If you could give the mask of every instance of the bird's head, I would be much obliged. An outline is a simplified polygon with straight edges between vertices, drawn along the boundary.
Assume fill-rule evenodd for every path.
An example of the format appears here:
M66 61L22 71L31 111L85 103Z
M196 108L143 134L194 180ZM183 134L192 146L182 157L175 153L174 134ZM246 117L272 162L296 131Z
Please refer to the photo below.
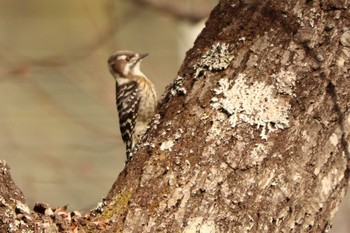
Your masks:
M122 51L118 51L114 53L109 57L108 62L109 69L111 73L115 78L120 77L125 78L130 75L128 74L135 75L143 75L141 71L140 70L140 63L142 59L148 55L149 54L139 54L131 51L123 50Z

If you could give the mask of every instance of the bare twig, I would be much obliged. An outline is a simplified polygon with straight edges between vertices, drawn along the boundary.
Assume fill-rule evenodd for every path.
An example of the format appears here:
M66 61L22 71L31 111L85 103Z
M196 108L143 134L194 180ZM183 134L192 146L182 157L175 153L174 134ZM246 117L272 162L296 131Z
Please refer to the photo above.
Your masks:
M105 45L110 38L119 31L121 27L123 27L136 18L137 11L131 8L125 15L125 17L119 17L113 14L112 17L113 17L112 21L117 22L117 17L120 19L118 24L109 25L104 31L97 34L96 38L89 43L83 45L77 48L72 48L68 54L57 54L40 58L28 58L22 55L16 58L16 63L15 67L6 73L16 73L22 70L21 66L30 67L60 67L68 65L79 60L83 59L101 47ZM0 53L0 59L5 60L6 56ZM14 62L6 61L12 63Z

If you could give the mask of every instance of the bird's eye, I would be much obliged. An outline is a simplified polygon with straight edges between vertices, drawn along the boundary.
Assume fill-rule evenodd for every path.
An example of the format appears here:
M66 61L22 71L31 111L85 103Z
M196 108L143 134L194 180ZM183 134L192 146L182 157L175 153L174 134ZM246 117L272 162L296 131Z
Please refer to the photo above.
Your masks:
M126 57L126 61L130 61L132 59L130 57Z

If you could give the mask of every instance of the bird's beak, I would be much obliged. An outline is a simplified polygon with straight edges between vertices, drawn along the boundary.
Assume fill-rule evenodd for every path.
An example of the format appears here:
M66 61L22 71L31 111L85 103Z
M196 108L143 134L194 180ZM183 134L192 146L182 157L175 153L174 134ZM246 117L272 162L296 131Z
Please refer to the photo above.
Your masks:
M145 54L141 54L139 55L139 59L137 60L141 60L150 54L146 53Z
M149 55L150 54L146 53L144 54L139 54L139 56L137 60L134 60L136 61L132 64L131 68L133 68L137 65L136 64L140 63L142 59Z

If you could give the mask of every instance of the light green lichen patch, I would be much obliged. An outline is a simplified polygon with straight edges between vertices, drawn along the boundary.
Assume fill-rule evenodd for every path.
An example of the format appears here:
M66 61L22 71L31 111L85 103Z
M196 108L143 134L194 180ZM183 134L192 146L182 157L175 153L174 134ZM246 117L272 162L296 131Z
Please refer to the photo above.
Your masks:
M211 106L215 109L224 110L227 114L229 116L228 121L231 126L235 127L238 123L245 122L255 126L261 131L260 135L262 139L268 139L268 134L281 129L287 128L289 124L288 115L290 108L290 104L282 98L278 98L276 95L275 87L271 85L268 85L263 82L256 82L251 85L246 84L247 76L244 74L240 73L235 81L231 81L225 77L219 81L219 87L214 90L216 96L211 99L212 103Z
M112 201L110 202L108 206L106 205L105 201L101 201L103 202L98 204L98 207L95 208L96 211L96 208L99 208L99 212L102 212L102 216L108 219L109 219L114 215L119 215L124 213L129 202L131 198L131 194L126 192L121 192L123 193L116 194Z
M210 50L206 51L199 61L194 65L195 73L194 78L199 78L197 77L201 74L205 74L206 71L221 71L227 68L231 62L234 57L230 52L229 49L229 45L225 43L218 43L220 42L213 44Z

